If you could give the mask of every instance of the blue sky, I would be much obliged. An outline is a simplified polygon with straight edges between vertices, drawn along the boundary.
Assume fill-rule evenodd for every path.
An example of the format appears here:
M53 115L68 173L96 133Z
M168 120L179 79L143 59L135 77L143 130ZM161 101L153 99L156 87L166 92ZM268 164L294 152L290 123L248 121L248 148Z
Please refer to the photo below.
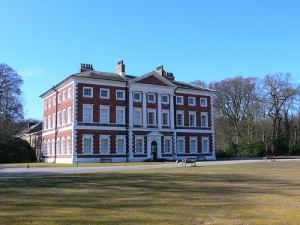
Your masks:
M150 1L134 0L33 0L0 0L0 63L6 63L17 71L24 78L23 91L24 110L26 118L42 119L42 101L38 96L70 75L78 72L80 63L91 63L97 71L114 72L118 61L123 59L126 66L126 74L141 75L154 70L158 65L163 65L166 70L174 73L176 80L187 81L202 80L208 83L239 75L246 77L253 76L258 77L277 72L290 72L296 78L296 82L300 82L300 0L253 0L249 1L237 0L154 0Z

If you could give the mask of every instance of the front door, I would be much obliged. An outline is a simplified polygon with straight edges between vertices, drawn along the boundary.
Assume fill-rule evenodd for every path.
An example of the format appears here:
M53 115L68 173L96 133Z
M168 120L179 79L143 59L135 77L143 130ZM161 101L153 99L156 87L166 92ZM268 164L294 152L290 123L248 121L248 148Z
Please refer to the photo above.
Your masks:
M158 159L157 158L157 142L156 141L152 141L151 144L151 158L154 160Z

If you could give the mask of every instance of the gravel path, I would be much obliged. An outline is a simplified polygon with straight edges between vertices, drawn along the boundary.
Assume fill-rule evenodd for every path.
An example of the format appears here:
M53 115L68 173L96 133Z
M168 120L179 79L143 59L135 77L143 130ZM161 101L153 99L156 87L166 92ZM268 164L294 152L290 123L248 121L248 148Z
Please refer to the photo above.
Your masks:
M167 168L171 168L182 167L182 163L177 163L165 163L153 165L147 165L121 166L92 167L32 167L29 168L25 167L6 167L0 166L0 179L7 178L21 178L41 176L48 176L70 174L78 174L89 173L108 172L118 171L133 170L156 169ZM207 166L211 166L231 164L251 163L255 163L259 162L261 163L265 162L261 159L257 160L235 160L213 161L203 161L197 162L197 167ZM275 163L278 161L300 161L300 159L276 159ZM269 160L267 163L271 163Z

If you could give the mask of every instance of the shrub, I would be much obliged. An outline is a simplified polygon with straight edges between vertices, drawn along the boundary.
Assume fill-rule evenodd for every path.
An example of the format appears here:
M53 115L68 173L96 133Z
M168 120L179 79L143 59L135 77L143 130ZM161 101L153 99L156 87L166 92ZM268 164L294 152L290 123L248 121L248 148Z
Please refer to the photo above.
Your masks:
M1 144L0 145L0 163L14 163L31 162L36 161L36 157L34 149L30 146L28 142L19 138L10 138L5 142Z

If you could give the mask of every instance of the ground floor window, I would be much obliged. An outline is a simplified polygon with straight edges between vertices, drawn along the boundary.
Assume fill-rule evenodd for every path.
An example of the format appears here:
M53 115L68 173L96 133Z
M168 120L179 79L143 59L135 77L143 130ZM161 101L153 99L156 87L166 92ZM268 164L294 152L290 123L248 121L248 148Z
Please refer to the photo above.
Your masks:
M209 138L207 137L202 137L202 152L204 153L208 153L209 151Z
M110 136L108 135L100 135L100 154L110 154Z
M144 138L142 137L136 137L135 144L135 153L144 153Z
M184 137L177 137L177 152L180 153L184 153L185 151L185 142Z
M125 152L125 146L126 148L125 143L125 136L121 135L123 136L116 136L116 153L119 154L124 154Z
M190 153L196 153L197 151L197 137L190 137Z
M167 153L171 153L171 152L172 147L171 149L172 144L172 140L171 142L172 138L170 137L165 137L164 144L164 152Z
M83 135L82 145L83 147L82 146L83 150L83 154L92 154L93 152L93 135Z

